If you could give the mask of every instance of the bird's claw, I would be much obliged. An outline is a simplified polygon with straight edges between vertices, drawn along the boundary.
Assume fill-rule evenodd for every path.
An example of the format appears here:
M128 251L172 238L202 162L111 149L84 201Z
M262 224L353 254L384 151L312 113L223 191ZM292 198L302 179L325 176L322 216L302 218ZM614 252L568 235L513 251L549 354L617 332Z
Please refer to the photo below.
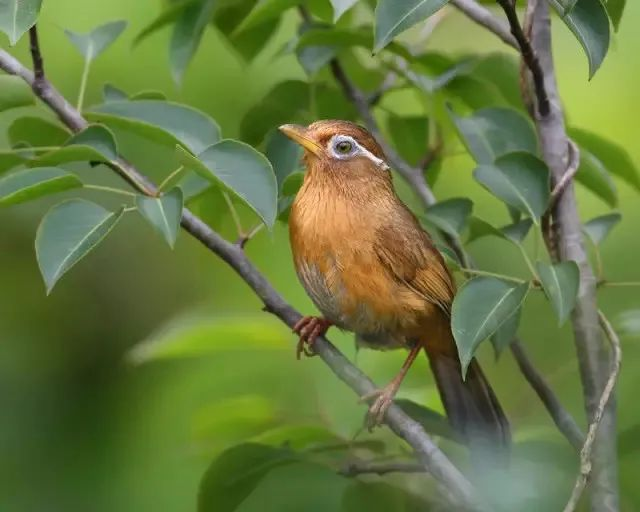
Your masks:
M360 398L360 402L369 402L374 399L368 410L366 418L366 425L369 432L372 432L374 428L383 424L385 415L388 409L392 405L397 389L395 386L387 386L387 387L373 391L364 395Z
M313 349L313 345L318 336L323 336L332 324L327 320L323 318L309 316L301 318L293 327L293 332L299 335L299 340L296 347L296 357L299 361L303 352L308 358L317 355Z

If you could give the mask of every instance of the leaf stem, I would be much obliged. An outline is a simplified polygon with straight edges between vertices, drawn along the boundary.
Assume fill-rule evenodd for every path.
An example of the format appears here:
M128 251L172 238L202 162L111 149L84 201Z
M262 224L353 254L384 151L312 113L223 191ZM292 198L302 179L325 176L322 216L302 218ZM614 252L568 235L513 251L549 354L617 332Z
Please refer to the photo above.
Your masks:
M181 165L167 176L160 184L157 188L161 191L164 192L168 184L181 173L184 171L184 166Z
M91 62L89 58L85 58L84 66L83 68L80 85L76 109L81 112L83 106L85 93L88 80L89 73Z
M63 146L39 146L35 147L26 147L6 149L0 149L0 153L4 153L17 154L25 152L33 151L40 152L46 152L55 151L61 148Z
M533 265L531 260L522 244L518 244L518 246L525 262L533 277L536 281L540 281L536 271L535 267Z
M493 277L504 280L520 284L526 283L527 281L522 279L498 273L476 269L471 268L467 268L461 267L460 271L467 274L482 276Z
M135 197L136 195L135 193L120 189L107 186L96 185L92 184L84 184L83 187L84 189L108 192L116 194L123 195L129 197Z
M237 230L237 235L241 238L246 237L244 230L242 227L238 212L232 202L231 198L227 192L223 192L223 196L226 203L228 207Z

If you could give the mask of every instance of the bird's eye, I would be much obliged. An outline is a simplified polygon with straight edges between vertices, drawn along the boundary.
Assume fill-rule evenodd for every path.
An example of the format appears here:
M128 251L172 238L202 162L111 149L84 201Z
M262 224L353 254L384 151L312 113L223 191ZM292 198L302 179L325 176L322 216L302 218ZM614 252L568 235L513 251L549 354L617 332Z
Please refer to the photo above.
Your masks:
M335 144L335 148L338 153L343 155L347 154L351 152L353 147L351 142L345 140L341 140L343 141L340 141Z

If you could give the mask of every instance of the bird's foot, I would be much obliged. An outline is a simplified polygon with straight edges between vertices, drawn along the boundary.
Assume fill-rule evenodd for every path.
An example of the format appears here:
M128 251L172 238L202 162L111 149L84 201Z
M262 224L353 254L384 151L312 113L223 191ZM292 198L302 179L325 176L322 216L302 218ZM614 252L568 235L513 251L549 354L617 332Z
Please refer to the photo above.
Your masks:
M396 382L391 382L390 384L383 388L364 395L360 399L361 402L369 402L373 400L367 413L366 421L367 429L371 432L374 428L383 424L385 415L388 409L392 404L399 387Z
M318 336L323 336L326 332L333 324L324 318L309 316L300 319L293 327L293 331L300 336L296 349L296 357L299 361L303 352L308 358L317 354L313 351L313 344Z

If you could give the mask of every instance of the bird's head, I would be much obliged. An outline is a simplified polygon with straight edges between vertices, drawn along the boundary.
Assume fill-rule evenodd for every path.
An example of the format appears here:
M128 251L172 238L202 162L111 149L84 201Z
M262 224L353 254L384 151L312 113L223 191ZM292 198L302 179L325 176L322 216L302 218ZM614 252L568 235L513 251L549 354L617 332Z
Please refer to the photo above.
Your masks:
M309 171L334 171L340 174L362 175L383 173L388 175L389 167L386 162L382 150L371 134L363 128L351 122L336 120L321 120L313 123L306 127L300 125L288 124L279 127L280 131L305 149L304 158Z

